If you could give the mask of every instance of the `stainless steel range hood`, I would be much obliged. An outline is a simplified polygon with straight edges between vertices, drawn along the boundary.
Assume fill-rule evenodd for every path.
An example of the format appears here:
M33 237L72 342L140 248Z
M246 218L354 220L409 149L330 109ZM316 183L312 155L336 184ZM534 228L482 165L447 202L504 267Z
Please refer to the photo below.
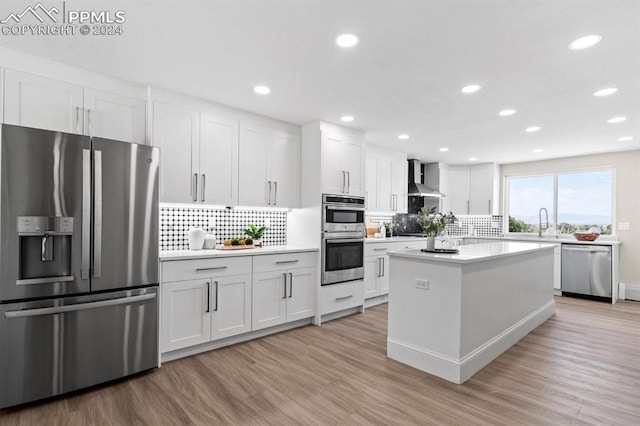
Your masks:
M446 197L444 194L435 189L428 186L423 183L421 178L422 174L421 171L422 165L419 160L409 160L408 168L409 172L408 196L413 197L430 197L439 198Z

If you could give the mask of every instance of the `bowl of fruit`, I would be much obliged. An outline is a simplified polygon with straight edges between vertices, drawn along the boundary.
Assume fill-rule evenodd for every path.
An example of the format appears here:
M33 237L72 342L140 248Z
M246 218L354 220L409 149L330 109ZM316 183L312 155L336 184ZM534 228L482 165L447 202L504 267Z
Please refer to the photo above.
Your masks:
M253 240L250 238L239 238L235 237L230 239L224 240L223 243L217 246L216 249L221 250L235 250L250 249L255 248Z

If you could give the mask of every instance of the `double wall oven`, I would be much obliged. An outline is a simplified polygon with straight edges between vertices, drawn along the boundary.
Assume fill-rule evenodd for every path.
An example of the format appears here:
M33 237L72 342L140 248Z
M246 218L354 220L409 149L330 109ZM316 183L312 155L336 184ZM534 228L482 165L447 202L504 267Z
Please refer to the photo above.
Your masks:
M330 285L364 278L365 210L365 201L363 197L323 194L322 247L322 285Z

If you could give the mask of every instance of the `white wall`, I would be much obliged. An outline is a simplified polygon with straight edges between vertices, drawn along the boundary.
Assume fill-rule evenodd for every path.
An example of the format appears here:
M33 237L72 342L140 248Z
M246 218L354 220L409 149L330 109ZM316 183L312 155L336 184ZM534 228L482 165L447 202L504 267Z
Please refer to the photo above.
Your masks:
M615 167L615 177L614 226L616 235L622 243L620 250L620 282L630 284L640 284L640 268L637 263L640 258L640 150L627 151L566 158L504 165L501 167L502 187L501 200L505 199L504 177L509 176L561 172L584 169L606 167ZM616 224L620 222L630 222L630 231L619 231Z

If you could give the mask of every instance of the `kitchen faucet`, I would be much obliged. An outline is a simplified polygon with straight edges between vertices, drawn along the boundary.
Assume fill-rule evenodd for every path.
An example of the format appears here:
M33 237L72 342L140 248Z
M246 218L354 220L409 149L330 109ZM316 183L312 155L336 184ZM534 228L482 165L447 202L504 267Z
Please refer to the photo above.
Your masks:
M542 211L544 210L546 218L546 228L544 229L548 229L549 228L548 213L547 209L543 207L544 208L540 208L539 213L539 226L538 237L541 238L542 236Z

